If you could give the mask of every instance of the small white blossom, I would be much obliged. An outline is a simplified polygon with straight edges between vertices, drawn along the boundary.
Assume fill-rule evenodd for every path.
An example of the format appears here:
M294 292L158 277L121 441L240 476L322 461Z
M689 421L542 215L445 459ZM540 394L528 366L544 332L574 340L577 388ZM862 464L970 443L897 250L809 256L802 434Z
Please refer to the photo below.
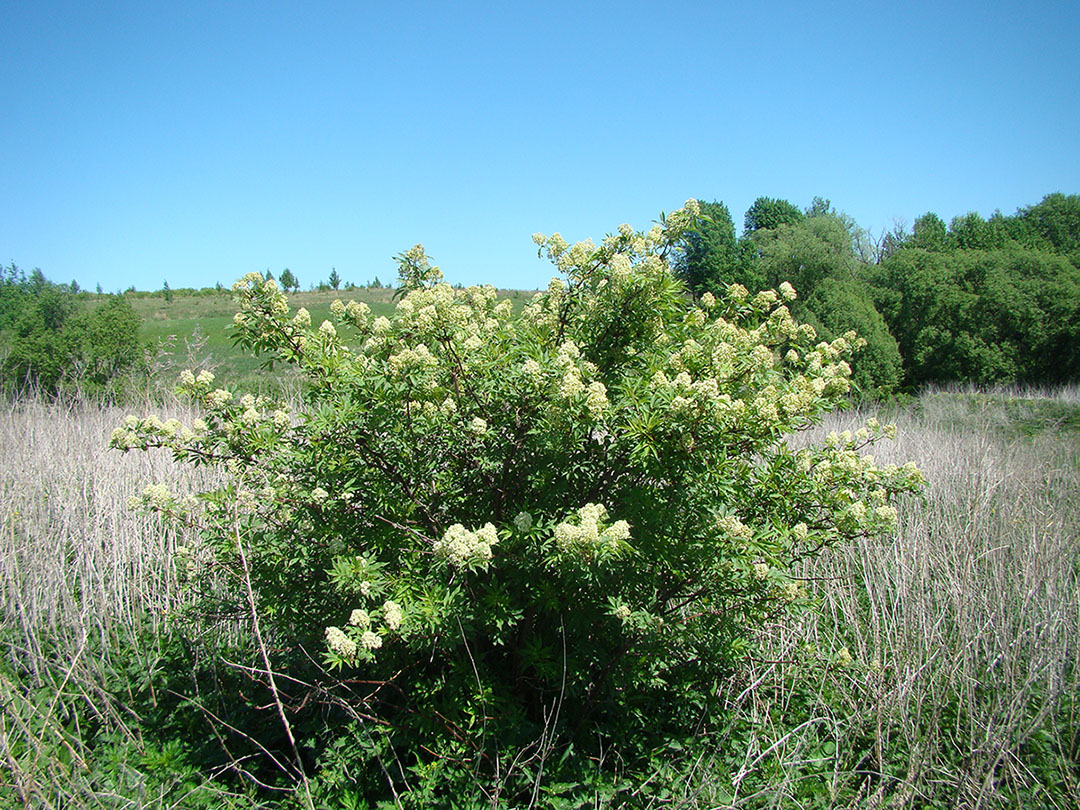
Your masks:
M458 566L471 562L485 563L493 557L492 548L498 541L497 531L492 523L487 523L484 527L474 532L468 530L461 524L454 524L446 532L443 537L434 544L433 550L436 555L445 558L453 565Z
M395 601L387 600L383 606L383 621L390 630L395 631L400 628L403 618L403 612L401 607Z

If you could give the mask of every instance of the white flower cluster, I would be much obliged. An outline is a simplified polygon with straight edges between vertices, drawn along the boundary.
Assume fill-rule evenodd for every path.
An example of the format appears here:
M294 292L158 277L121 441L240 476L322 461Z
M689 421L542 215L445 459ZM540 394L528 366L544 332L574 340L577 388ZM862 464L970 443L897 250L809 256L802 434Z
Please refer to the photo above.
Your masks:
M752 539L752 530L747 526L735 515L727 515L716 518L716 523L717 527L723 534L744 542Z
M383 608L383 622L391 631L395 631L399 629L403 620L403 610L399 604L391 600L384 601Z
M449 528L441 539L435 542L433 550L436 555L445 559L452 565L459 566L478 563L483 564L491 560L493 555L492 548L498 541L498 535L495 526L489 522L475 531L469 531L461 524L454 524Z
M199 388L208 388L210 384L214 381L214 377L213 373L207 370L201 370L197 375L191 370L185 370L181 372L179 382L182 389L193 390Z
M400 352L390 355L387 362L392 376L401 376L412 370L435 368L438 364L438 360L431 352L425 344L421 343L414 348L404 348Z
M334 626L325 627L325 636L328 648L345 660L351 662L356 659L357 649L357 644L339 628Z
M174 499L172 494L165 484L150 484L145 487L139 496L131 499L129 505L132 508L147 507L162 510L168 509L173 503Z
M586 405L591 417L595 420L599 420L607 409L609 405L606 388L602 382L598 381L594 381L589 384L587 391Z
M619 520L605 528L601 528L602 523L606 521L608 514L603 504L590 504L583 505L576 513L577 523L567 521L561 522L554 528L554 538L557 546L562 552L575 551L588 551L605 546L610 549L617 549L619 544L630 538L630 527L626 520Z

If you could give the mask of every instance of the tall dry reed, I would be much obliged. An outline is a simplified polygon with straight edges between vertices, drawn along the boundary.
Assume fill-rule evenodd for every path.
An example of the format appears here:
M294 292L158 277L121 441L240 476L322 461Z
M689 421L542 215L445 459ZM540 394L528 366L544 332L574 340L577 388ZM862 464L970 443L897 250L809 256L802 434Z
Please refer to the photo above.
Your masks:
M918 408L895 415L899 440L873 448L879 463L918 462L929 483L924 503L913 499L902 506L898 529L890 540L865 540L833 551L808 564L802 572L824 615L770 631L763 658L742 687L726 695L732 714L754 727L738 764L724 766L736 790L704 790L718 806L794 806L805 795L834 796L837 806L1080 807L1077 766L1080 735L1080 435L1059 433L1053 426L1032 438L1009 431L999 403L984 398L976 408L959 396L926 396ZM837 414L803 440L820 442L829 431L857 430L872 412ZM1054 394L1058 401L1075 402L1075 391ZM728 739L738 742L734 726Z
M0 771L7 775L3 782L24 806L100 807L103 794L82 725L91 721L96 733L114 733L138 743L138 719L117 692L116 685L132 681L132 668L151 671L156 664L155 638L169 609L176 606L179 593L173 558L178 537L157 518L130 509L128 503L149 481L164 481L179 490L202 488L207 482L206 472L177 465L164 453L121 454L107 448L111 432L126 414L122 409L79 401L61 404L31 399L0 404L0 656L0 702ZM192 415L175 403L166 407L170 414L189 421Z

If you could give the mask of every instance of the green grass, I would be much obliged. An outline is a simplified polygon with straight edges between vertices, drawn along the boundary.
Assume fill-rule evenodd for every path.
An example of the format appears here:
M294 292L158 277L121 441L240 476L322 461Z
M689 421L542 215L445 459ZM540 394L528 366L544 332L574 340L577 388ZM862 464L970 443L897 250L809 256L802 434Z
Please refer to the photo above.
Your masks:
M1064 395L1052 397L1040 396L1035 392L1023 392L1019 394L963 392L937 392L923 398L920 406L925 409L936 409L949 412L949 418L959 426L980 422L999 432L1007 438L1020 436L1031 438L1047 433L1080 433L1080 400Z

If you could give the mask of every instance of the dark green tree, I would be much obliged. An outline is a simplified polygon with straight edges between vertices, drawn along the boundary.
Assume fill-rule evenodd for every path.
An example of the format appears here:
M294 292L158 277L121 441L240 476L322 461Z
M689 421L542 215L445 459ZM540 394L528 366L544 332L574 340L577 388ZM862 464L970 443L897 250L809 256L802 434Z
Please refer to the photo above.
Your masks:
M110 383L123 375L136 369L144 359L138 336L141 319L124 296L112 295L93 309L77 313L68 327L74 351L73 367L74 375L84 389L96 394L106 390Z
M59 285L46 281L39 271L28 280L12 266L0 279L0 318L8 350L0 369L5 389L17 391L32 388L53 396L65 388L77 386L87 393L104 393L120 376L136 369L144 358L137 336L140 320L128 301L120 296L111 296L94 308L86 310L68 285ZM14 312L5 305L12 302L19 304Z
M839 278L827 277L805 297L802 306L795 307L825 340L831 340L852 330L867 343L855 356L852 365L852 382L858 394L867 398L878 398L892 394L900 387L903 379L903 366L899 347L882 316L875 307L871 293L867 285L854 278Z
M280 286L285 290L295 290L298 288L299 284L298 280L289 268L285 268L282 272L279 279Z
M932 382L965 381L984 383L1032 382L1049 383L1075 380L1080 374L1080 271L1063 256L1015 246L999 250L932 250L909 248L887 258L875 271L873 283L874 298L900 348L905 364L905 383L912 387Z
M790 305L795 318L813 324L825 339L832 339L853 330L868 343L854 359L852 381L860 392L867 396L888 395L900 384L902 364L900 351L884 320L875 307L873 297L862 277L865 264L856 252L856 242L863 234L851 220L837 213L823 213L771 229L761 229L748 238L755 245L757 257L755 277L767 288L775 288L786 281L794 286L800 297Z
M696 229L688 233L681 250L676 256L674 263L675 274L681 278L696 299L706 291L717 294L736 280L736 265L738 261L738 254L734 224L729 210L723 202L714 202L700 204L701 214L696 223Z
M801 221L804 217L803 212L796 206L786 200L769 198L764 196L756 199L749 209L745 212L744 223L744 234L750 234L760 230L774 229L784 224L791 224Z
M339 289L341 282L341 278L335 268L333 268L328 278L328 283L329 287L335 290Z
M1021 210L1017 216L1036 236L1042 242L1042 246L1070 257L1074 264L1080 264L1080 196L1055 193L1046 196L1039 204Z
M73 364L74 348L71 334L63 329L74 308L74 301L70 293L46 282L43 286L31 285L32 292L26 301L14 328L8 355L4 360L2 368L5 386L19 390L29 387L37 387L49 394L56 392L63 377Z
M921 249L935 251L943 251L949 248L948 234L945 223L935 213L926 213L915 220L912 237L909 241L910 246Z
M996 243L994 230L990 226L977 212L971 212L961 217L955 217L950 224L949 233L949 240L952 247L960 249L973 249L984 250L1002 246Z

